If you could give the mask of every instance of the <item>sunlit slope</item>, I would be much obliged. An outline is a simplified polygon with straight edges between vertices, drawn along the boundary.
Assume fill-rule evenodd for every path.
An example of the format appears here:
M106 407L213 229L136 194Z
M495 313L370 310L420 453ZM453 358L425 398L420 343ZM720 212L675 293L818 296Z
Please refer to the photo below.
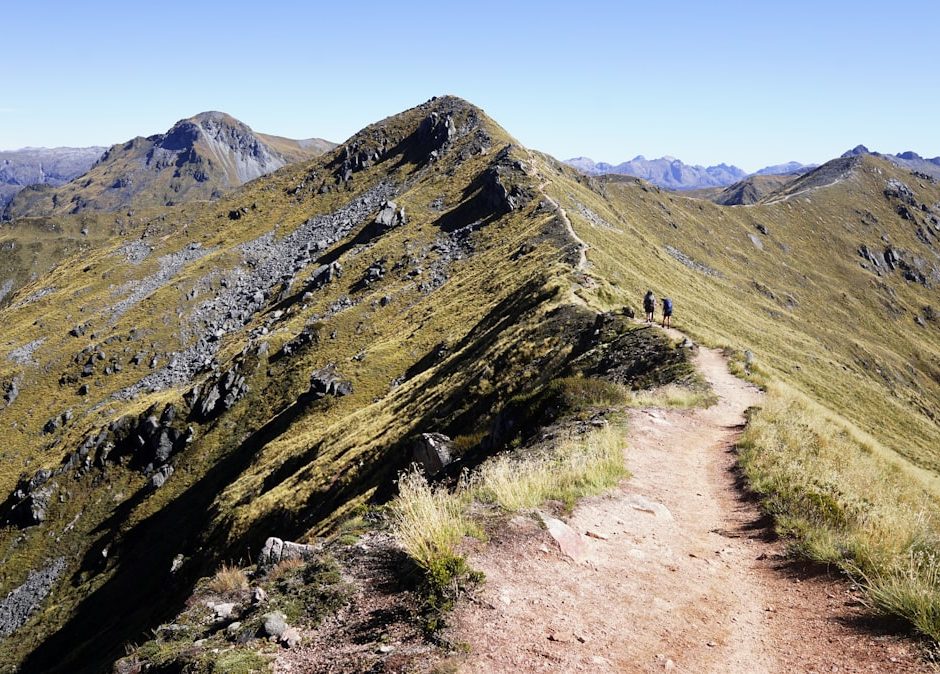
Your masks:
M681 197L640 182L605 182L583 178L547 159L542 162L553 178L546 189L564 206L579 236L589 244L590 271L600 285L594 296L635 306L647 288L675 300L675 324L709 342L752 351L759 367L793 384L920 466L940 471L940 330L938 286L940 282L940 188L934 183L872 156L818 168L761 205L728 207Z
M543 193L527 155L480 110L445 96L367 128L333 153L262 178L221 201L172 209L127 234L71 257L15 294L0 315L0 394L16 393L0 410L6 441L0 466L0 491L7 527L0 529L0 594L62 555L68 562L44 609L3 644L10 662L27 662L27 668L49 668L67 651L74 659L55 665L72 672L117 655L121 644L179 607L192 581L221 559L250 558L267 536L299 537L322 528L379 490L391 490L395 472L409 463L408 438L430 430L462 438L461 447L472 450L508 398L549 380L582 340L594 333L594 313L568 302L567 286L579 247Z

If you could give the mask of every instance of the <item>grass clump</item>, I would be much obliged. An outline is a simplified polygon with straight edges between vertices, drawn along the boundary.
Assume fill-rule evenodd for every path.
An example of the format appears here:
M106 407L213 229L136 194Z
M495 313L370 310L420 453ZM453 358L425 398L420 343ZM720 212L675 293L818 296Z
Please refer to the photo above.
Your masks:
M457 549L464 536L479 536L481 531L471 514L473 501L494 503L510 513L535 508L549 500L560 500L570 509L580 497L597 494L612 487L628 475L623 458L623 435L621 429L605 426L578 437L571 437L562 442L551 452L525 457L503 454L487 461L470 477L461 481L454 491L430 485L422 473L417 470L403 474L399 480L399 494L389 506L393 533L409 556L424 571L428 629L434 631L442 626L443 617L464 590L483 581L483 573L473 570Z
M523 458L516 458L508 454L501 455L483 464L475 478L475 492L481 500L495 503L510 513L537 507L548 499L562 501L570 510L579 498L599 493L612 487L628 475L623 458L623 437L620 431L609 425L580 437L572 437L561 443L553 453Z
M838 566L857 580L865 590L871 606L884 613L905 619L918 631L940 642L940 542L940 507L936 498L940 490L933 477L902 461L872 439L789 388L772 383L762 407L751 414L748 426L739 443L740 461L754 490L761 496L764 508L775 517L778 532L791 537L793 551L810 560Z
M399 495L391 504L392 529L405 551L418 565L429 570L435 561L455 554L454 549L463 537L477 533L478 529L469 519L466 512L470 494L462 483L455 492L432 486L418 470L402 474L398 481Z
M422 473L416 470L399 477L399 494L390 507L393 532L410 558L423 570L425 583L426 627L432 632L442 627L444 614L451 608L463 589L483 581L483 574L472 569L456 548L464 536L479 535L479 529L466 513L472 496L464 482L454 492L430 485Z
M647 408L652 407L663 408L686 409L700 407L709 407L717 403L718 399L716 394L709 389L701 388L691 388L674 384L670 384L655 389L630 392L629 398L625 404L631 407L640 408Z
M228 564L223 564L208 583L207 587L211 592L222 595L234 594L241 591L248 589L249 585L248 579L244 571L236 566Z

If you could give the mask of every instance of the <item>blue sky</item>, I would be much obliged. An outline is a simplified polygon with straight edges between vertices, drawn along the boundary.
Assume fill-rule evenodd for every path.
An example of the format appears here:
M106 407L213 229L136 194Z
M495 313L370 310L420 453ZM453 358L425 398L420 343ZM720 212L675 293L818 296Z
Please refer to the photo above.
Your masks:
M202 0L190 2L36 2L8 2L0 12L4 65L0 81L0 147L109 144L164 131L177 120L207 109L224 110L260 131L294 137L320 136L340 142L367 124L445 92L460 95L483 108L524 144L565 159L579 154L616 163L636 156L672 155L694 164L733 163L749 170L792 159L819 163L861 142L885 153L913 149L927 156L940 155L940 51L937 46L940 2L857 2L597 2L391 2L255 2Z

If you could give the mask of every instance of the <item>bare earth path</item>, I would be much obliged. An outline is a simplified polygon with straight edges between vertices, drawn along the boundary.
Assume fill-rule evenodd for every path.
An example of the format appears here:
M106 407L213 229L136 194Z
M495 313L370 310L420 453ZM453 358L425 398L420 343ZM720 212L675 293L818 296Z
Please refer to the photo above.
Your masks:
M740 432L746 407L759 403L760 392L729 374L726 362L719 352L700 348L696 363L721 400L709 410L640 410L631 412L629 442L624 455L633 476L611 495L583 501L567 522L580 536L587 558L579 563L561 553L548 534L531 519L518 517L507 531L470 556L472 565L486 572L487 580L478 600L456 611L452 639L468 645L471 653L461 660L461 671L470 672L884 672L928 671L915 644L890 632L869 617L849 582L798 566L784 557L781 543L774 541L755 504L743 497L735 479L733 443Z

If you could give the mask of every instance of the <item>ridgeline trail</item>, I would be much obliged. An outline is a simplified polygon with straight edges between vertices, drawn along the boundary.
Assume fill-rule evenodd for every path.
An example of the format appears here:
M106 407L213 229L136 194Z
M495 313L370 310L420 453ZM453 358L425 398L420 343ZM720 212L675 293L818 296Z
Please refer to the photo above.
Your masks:
M632 475L610 494L583 500L568 519L579 554L567 557L533 518L516 517L509 528L470 555L471 565L485 572L487 580L476 599L460 608L454 617L451 639L469 645L469 654L460 660L460 672L703 672L726 673L793 672L932 672L914 642L898 634L864 607L859 589L834 573L794 561L743 487L733 447L744 426L746 408L760 403L761 392L730 374L722 352L699 347L695 364L719 398L711 408L686 410L644 409L631 411L625 459Z

